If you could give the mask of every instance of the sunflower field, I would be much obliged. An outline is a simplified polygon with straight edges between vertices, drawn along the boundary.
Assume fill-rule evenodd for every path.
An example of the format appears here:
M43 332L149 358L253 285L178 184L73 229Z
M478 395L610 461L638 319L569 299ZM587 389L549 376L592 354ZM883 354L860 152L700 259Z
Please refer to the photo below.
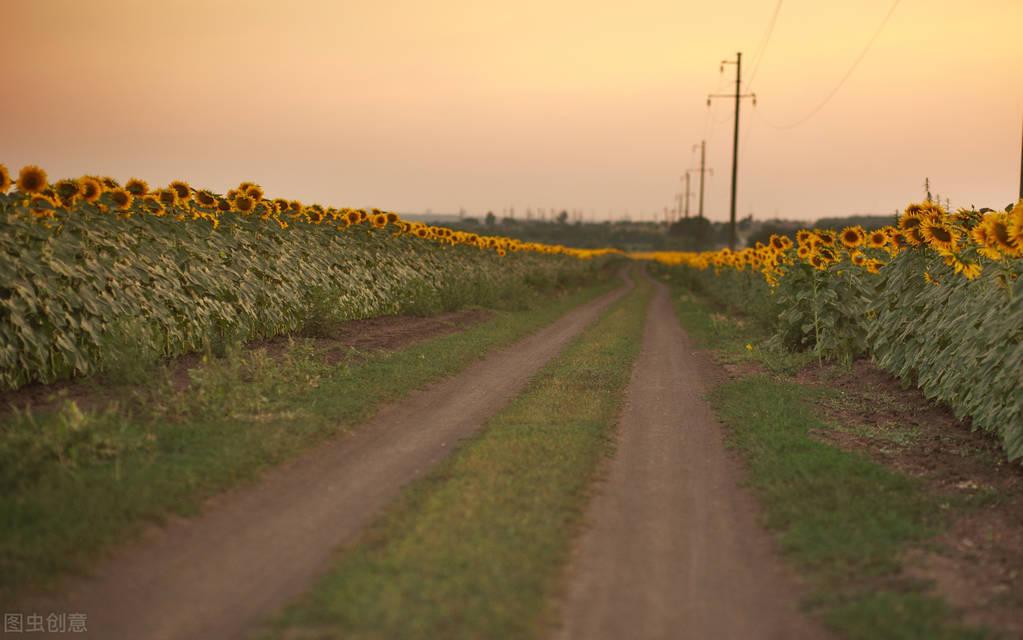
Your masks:
M350 320L388 314L428 312L492 303L526 293L581 282L595 275L609 252L579 250L468 233L403 220L396 214L379 210L339 209L265 197L262 187L248 182L222 195L177 181L164 188L152 189L141 179L129 179L123 186L112 178L89 176L50 183L44 170L34 166L23 167L16 179L0 164L0 390L90 374L108 368L118 357L157 359L202 350L221 344L270 337L303 329L313 323Z
M974 426L998 435L1011 459L1023 458L1023 278L1023 201L1002 211L961 209L951 213L933 201L909 205L892 226L869 232L857 226L841 230L800 230L794 238L773 235L768 243L738 251L640 253L632 256L669 265L686 284L727 307L745 314L770 328L773 346L794 350L811 350L819 358L848 363L856 357L868 356L887 371L951 407L961 419L968 416Z

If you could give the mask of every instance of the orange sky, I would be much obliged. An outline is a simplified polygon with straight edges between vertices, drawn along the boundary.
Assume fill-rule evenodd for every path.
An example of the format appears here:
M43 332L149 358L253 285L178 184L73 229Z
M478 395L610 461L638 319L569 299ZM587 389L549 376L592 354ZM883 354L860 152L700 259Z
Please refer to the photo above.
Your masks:
M222 191L247 178L262 183L270 194L339 206L374 206L402 211L471 212L533 207L579 209L599 216L661 212L680 188L679 173L696 162L690 146L708 136L708 162L717 172L708 185L707 212L712 219L727 219L731 144L731 103L721 100L708 112L705 94L730 89L731 70L719 76L718 63L742 49L748 76L776 0L592 2L520 0L511 4L465 0L348 2L77 0L7 0L0 52L7 70L0 96L0 161L12 168L38 162L55 177L93 173L142 177L157 185L179 178ZM798 121L835 86L887 12L892 0L785 0L752 87L759 97L757 109L744 105L739 212L810 219L823 215L891 211L921 196L924 176L955 205L1002 206L1014 199L1018 184L1023 93L1023 0L904 0L854 75L821 113L795 129L780 131L768 125Z

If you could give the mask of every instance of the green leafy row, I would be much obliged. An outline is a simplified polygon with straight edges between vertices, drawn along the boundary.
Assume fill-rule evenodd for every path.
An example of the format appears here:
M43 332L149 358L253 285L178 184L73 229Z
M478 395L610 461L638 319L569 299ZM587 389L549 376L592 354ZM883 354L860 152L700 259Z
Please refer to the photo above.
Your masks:
M990 265L975 279L962 278L939 255L915 249L899 253L875 275L856 268L847 260L821 271L804 264L793 265L772 289L757 272L749 270L699 270L688 266L666 267L692 287L722 305L741 312L771 329L774 343L792 351L811 350L820 358L849 363L856 357L869 356L882 368L909 384L919 386L928 397L949 405L960 418L969 417L973 425L999 436L1010 459L1023 458L1023 278L1023 260L1007 260Z
M503 256L471 246L439 244L363 224L340 233L332 226L293 222L288 230L257 217L225 216L217 230L203 220L178 221L169 216L122 216L88 211L60 212L43 224L13 207L0 207L0 388L12 389L31 383L88 375L112 366L122 354L157 359L300 330L312 323L347 320L397 313L421 313L494 302L523 288L545 288L584 278L604 261L525 252Z

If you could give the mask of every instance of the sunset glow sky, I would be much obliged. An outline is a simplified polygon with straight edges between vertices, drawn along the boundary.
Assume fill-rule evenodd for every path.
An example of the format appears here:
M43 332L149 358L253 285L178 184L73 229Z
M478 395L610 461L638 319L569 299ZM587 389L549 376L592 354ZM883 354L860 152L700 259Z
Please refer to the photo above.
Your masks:
M495 3L477 0L288 2L7 0L1 49L6 73L0 96L0 161L15 171L23 164L40 163L54 178L92 173L143 178L158 186L178 178L223 192L245 179L261 183L269 194L337 206L374 206L404 212L446 212L538 208L579 209L597 217L661 213L680 188L680 173L699 161L691 146L705 136L714 177L708 184L707 211L711 219L727 219L733 104L718 100L708 111L705 94L730 91L734 70L719 74L719 62L743 50L746 78L777 0L636 0L625 2L534 0ZM1023 105L1023 0L903 0L857 71L818 115L790 131L771 127L800 120L834 88L888 11L892 0L785 0L752 86L759 106L744 105L738 213L808 219L855 213L888 213L922 197L924 176L954 205L1003 206L1016 198Z

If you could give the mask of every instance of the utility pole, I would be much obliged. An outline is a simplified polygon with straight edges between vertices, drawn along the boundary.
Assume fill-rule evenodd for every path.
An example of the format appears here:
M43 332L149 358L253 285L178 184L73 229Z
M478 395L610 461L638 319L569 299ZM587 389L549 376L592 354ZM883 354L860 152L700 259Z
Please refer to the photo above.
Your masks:
M736 61L725 60L721 62L720 68L722 73L726 64L736 64L736 86L734 94L713 94L708 96L708 107L712 98L723 97L734 98L735 102L733 138L733 156L731 190L729 248L734 251L736 242L736 210L737 176L738 147L739 137L740 107L742 98L752 97L754 107L756 103L756 95L752 93L743 95L741 91L741 52L738 51Z
M684 175L685 180L684 205L684 217L688 220L690 213L690 199L691 195L690 180L690 175L691 171L687 170Z
M707 169L705 165L705 161L706 141L704 140L699 145L693 145L693 150L695 150L697 146L699 146L701 151L699 172L700 174L699 205L698 216L703 219L704 215L704 189L705 175L708 171L713 176L713 169Z

